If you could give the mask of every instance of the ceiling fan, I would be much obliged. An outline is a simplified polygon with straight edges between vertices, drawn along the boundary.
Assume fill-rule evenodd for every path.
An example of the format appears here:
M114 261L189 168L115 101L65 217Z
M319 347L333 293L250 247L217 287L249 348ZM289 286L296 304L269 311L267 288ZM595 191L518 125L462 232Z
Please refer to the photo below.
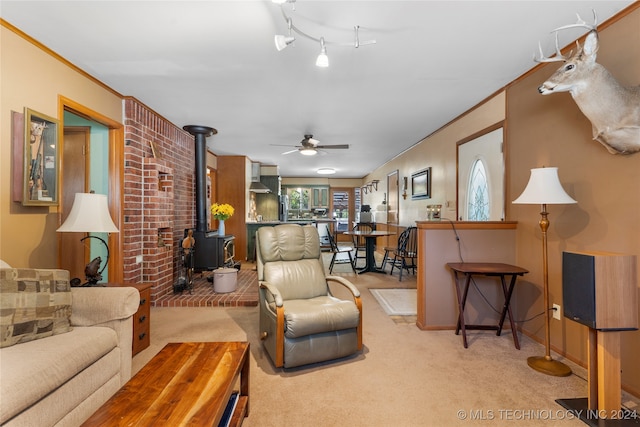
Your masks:
M284 146L297 147L293 150L291 150L281 153L284 155L296 152L297 151L304 155L314 155L323 150L328 149L349 149L349 144L325 145L321 145L319 140L313 139L313 135L309 134L306 134L300 143L300 146L294 145L279 145Z

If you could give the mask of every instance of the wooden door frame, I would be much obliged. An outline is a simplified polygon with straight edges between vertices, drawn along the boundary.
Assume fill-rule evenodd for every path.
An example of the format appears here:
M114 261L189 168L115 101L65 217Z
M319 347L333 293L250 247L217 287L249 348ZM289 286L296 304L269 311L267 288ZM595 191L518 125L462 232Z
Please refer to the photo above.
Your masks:
M108 170L108 203L111 216L120 233L109 233L108 242L110 253L108 272L109 281L121 283L124 277L124 264L123 259L124 237L123 185L124 181L124 125L106 116L63 96L59 95L58 100L58 116L63 120L65 110L88 120L96 122L108 128L109 149ZM57 225L61 225L61 219L62 205L58 209ZM60 188L63 188L64 176L60 176ZM58 251L60 251L60 239L58 239ZM64 122L59 131L63 132ZM59 160L64 163L64 157ZM59 141L63 140L60 134ZM58 264L60 260L60 256L58 256Z
M63 133L64 137L60 140L60 158L65 157L66 146L70 133L81 134L84 136L83 151L85 153L83 170L84 174L82 186L84 193L89 188L90 166L90 140L91 126L63 126ZM63 213L67 213L66 219L71 208L71 205L67 211L66 207L64 194L60 194L59 198L60 202L58 211L61 224L63 221ZM62 263L62 255L69 247L62 244L63 239L62 232L58 236L59 255L58 258L58 267L64 267ZM90 245L83 245L83 251L84 259L81 261L83 266L90 262ZM60 182L62 186L62 177L65 176L65 169L61 168L65 163L61 161L60 169ZM60 187L61 192L67 191L67 189ZM64 264L68 267L68 263Z

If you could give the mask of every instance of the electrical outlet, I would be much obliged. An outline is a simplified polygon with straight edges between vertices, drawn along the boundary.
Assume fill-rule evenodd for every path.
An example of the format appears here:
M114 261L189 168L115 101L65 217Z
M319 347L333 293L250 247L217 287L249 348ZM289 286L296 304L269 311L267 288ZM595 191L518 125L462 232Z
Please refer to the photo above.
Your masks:
M557 304L553 304L553 318L559 320L561 320L561 306Z
M143 262L143 256L141 255L137 255L135 259L136 264L139 264Z

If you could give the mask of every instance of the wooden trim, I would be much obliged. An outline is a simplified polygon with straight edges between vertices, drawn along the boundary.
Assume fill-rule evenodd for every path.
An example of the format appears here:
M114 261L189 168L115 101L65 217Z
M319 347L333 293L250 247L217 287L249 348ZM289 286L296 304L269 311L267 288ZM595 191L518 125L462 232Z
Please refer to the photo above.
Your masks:
M124 238L123 186L124 180L124 126L119 122L59 94L58 101L58 116L63 123L59 132L63 132L64 124L64 112L68 111L84 118L101 124L108 128L109 140L108 180L109 196L109 208L111 216L120 232L110 234L108 240L110 251L110 256L108 268L108 277L111 282L122 282L124 278L124 267L123 260ZM62 209L59 208L57 221L60 226Z
M282 367L284 364L284 307L276 307L276 354L275 367Z
M505 147L509 144L505 144L506 138L506 132L505 127L507 120L504 119L479 131L456 142L456 185L455 196L456 204L455 208L456 214L456 219L461 218L461 214L458 209L459 205L459 190L460 186L459 177L460 172L459 167L459 152L460 146L479 137L501 128L503 129L502 136L502 152L504 169L503 172L503 209L506 213L506 186L508 174L508 164L506 156L506 151ZM505 118L506 116L506 110L505 111Z
M504 126L505 120L501 120L495 123L464 138L455 143L457 147L463 144L473 140L479 137L491 132Z
M357 329L357 346L358 350L362 350L363 346L363 317L362 302L360 297L355 297L354 300L359 312L359 323Z

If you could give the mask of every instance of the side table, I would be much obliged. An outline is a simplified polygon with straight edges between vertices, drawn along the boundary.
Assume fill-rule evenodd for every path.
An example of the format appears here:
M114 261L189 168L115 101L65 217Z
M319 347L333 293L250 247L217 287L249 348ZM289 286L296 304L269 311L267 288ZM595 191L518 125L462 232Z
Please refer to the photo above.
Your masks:
M106 286L111 287L135 287L140 292L140 305L134 317L133 324L132 357L133 356L150 346L150 317L151 283L107 283Z
M517 333L510 306L510 301L516 281L517 276L521 276L528 273L529 271L520 267L501 263L466 263L446 263L453 273L458 303L458 309L459 315L455 333L462 332L463 344L466 349L468 347L466 334L466 330L497 330L496 336L500 336L506 316L508 316L515 347L519 350L520 348ZM479 275L499 277L501 286L504 296L504 303L499 322L496 326L488 325L469 325L465 324L464 311L470 283L471 279L473 275ZM464 288L460 286L458 274L464 275ZM507 288L505 276L511 276L510 282Z

